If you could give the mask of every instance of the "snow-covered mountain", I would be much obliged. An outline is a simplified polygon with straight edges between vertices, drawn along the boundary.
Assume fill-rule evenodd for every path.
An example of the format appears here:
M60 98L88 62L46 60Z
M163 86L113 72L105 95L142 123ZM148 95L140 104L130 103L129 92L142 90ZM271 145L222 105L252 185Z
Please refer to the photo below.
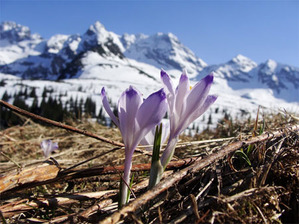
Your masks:
M31 35L28 27L23 27L12 22L6 22L1 25L5 27L5 35L1 35L3 43L0 49L0 58L3 58L1 63L0 72L8 74L12 74L27 79L47 79L54 80L70 78L77 78L82 76L87 67L91 66L87 64L96 57L98 66L115 68L119 64L132 67L131 58L135 61L151 65L158 68L162 67L167 70L177 70L181 71L185 69L193 76L197 75L200 70L207 64L197 57L193 52L180 43L177 37L170 33L166 34L159 33L151 36L141 35L133 35L125 34L121 36L107 30L99 21L89 27L89 29L82 35L56 35L47 40L42 39L36 35ZM6 52L20 46L27 46L21 48L24 55L20 57L20 50L8 60ZM136 68L139 73L141 68ZM21 34L26 31L26 35ZM12 42L10 37L14 37ZM18 36L19 31L21 32Z
M251 81L252 77L250 73L250 72L253 68L258 67L256 63L250 59L242 55L237 55L236 57L229 61L225 63L216 65L206 66L202 71L200 75L200 76L204 76L214 71L214 75L219 78L224 79L228 81L249 83Z
M168 70L174 69L182 71L184 69L188 72L191 77L196 75L207 65L204 61L200 59L189 49L182 44L175 35L171 33L166 34L160 33L151 36L143 35L134 35L124 34L121 39L125 49L124 55L128 58L134 59L138 61L153 65L158 68L162 68Z
M136 34L127 34L119 35L107 30L99 21L89 27L85 33L70 35L57 34L46 40L36 34L31 34L30 28L11 22L3 22L0 26L0 85L0 97L6 92L12 95L26 86L35 89L38 96L42 94L44 87L50 88L54 97L60 97L62 101L72 97L92 97L98 104L98 111L100 107L100 88L105 85L112 101L116 103L120 93L130 85L134 85L142 91L145 96L161 87L160 76L160 69L164 68L176 81L184 68L194 82L213 71L215 75L215 83L212 91L220 96L209 112L214 115L214 123L226 113L230 113L234 116L241 116L241 114L254 114L259 104L268 109L282 107L298 112L299 102L299 69L288 65L284 65L272 60L259 64L244 56L238 55L228 62L216 65L208 65L194 54L191 50L184 46L174 34L167 34L159 33L152 35ZM215 110L224 112L216 114Z
M39 44L42 42L42 38L37 34L32 35L29 28L25 26L22 26L13 22L3 22L0 26L0 67L8 65L14 62L23 58L26 58L30 55L36 55L40 54L40 49Z
M198 80L202 78L201 77L213 72L218 80L222 79L226 80L229 86L235 90L244 89L267 89L272 92L275 97L283 99L290 102L299 102L299 69L292 66L282 64L270 59L265 62L258 65L250 59L242 55L237 55L236 57L229 61L225 63L216 65L207 66L201 71L199 76L194 79Z

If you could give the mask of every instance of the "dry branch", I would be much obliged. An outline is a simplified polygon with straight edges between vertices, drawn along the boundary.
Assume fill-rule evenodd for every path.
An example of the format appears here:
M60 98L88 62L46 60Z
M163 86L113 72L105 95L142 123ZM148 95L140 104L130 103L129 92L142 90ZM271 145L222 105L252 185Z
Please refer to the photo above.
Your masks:
M218 198L216 199L220 200L225 203L228 203L239 200L241 198L248 197L254 194L261 193L259 192L270 190L276 189L277 188L273 187L265 186L267 187L254 188L248 189L242 192L236 194L229 197L223 198Z
M116 174L124 171L124 165L118 166L97 167L93 168L81 169L68 170L65 172L59 168L54 163L50 161L45 161L47 162L40 165L34 167L24 168L20 171L15 171L11 172L0 178L0 194L7 191L19 190L23 188L36 186L55 182L61 179L68 180L107 174ZM195 161L200 160L200 157L191 158L183 159L171 162L168 164L167 169L174 169L182 167L189 165ZM150 170L151 164L134 164L132 167L132 171L145 171Z
M36 209L43 207L55 207L75 203L81 201L93 199L103 199L98 204L94 205L89 208L78 214L78 218L87 219L94 213L110 205L113 201L108 197L115 196L118 192L118 190L105 190L107 191L94 192L90 192L71 194L66 194L55 196L50 196L47 198L38 198L33 201L29 201L28 199L24 199L6 204L0 207L0 210L5 218L31 210ZM148 179L147 179L135 185L131 188L135 193L144 189L148 186ZM172 173L172 171L167 171L163 174L163 178L164 178ZM74 214L63 216L66 219L71 216L74 216ZM51 222L55 222L52 219Z
M124 144L120 142L114 141L105 137L96 135L93 133L89 132L85 130L79 129L72 126L68 125L37 115L27 111L15 106L8 103L2 100L0 100L0 105L1 105L19 114L26 116L35 120L38 120L51 125L70 131L84 135L101 141L107 143L120 147L124 147ZM134 151L139 152L151 156L151 152L149 152L143 149L138 148Z
M60 168L55 164L51 161L46 161L46 162L37 166L33 167L26 168L22 170L20 170L14 171L6 175L7 176L0 177L0 193L12 189L16 187L19 187L29 183L43 182L52 179L56 178L59 172Z
M96 204L78 214L79 218L87 220L90 216L103 208L109 206L107 205L111 205L113 202L113 200L111 199L107 199L103 200Z
M82 130L69 125L63 124L59 122L51 120L41 116L34 114L22 109L12 105L2 100L0 100L0 105L1 105L17 113L36 120L39 120L45 123L61 128L67 130L84 135L90 137L94 138L101 141L117 146L122 147L124 146L124 144L116 141L111 140L101 136L99 136L85 130Z
M10 203L2 206L0 208L4 217L9 217L15 214L17 214L28 211L28 210L37 209L43 207L48 207L71 204L80 201L93 199L97 199L110 197L117 194L117 190L109 190L105 191L95 192L83 193L79 193L71 195L64 195L48 198L38 198L31 201L27 200L29 199L24 199L19 201Z
M201 160L196 162L180 171L176 172L161 182L153 188L137 198L126 206L120 210L114 213L101 222L105 224L116 223L120 220L133 213L137 210L145 205L145 204L177 183L184 177L189 174L197 172L203 168L215 162L233 152L247 145L256 143L287 135L291 132L298 132L299 128L299 125L294 125L280 130L275 131L266 133L259 136L253 137L243 141L239 141L223 147L217 152L212 154L205 158Z

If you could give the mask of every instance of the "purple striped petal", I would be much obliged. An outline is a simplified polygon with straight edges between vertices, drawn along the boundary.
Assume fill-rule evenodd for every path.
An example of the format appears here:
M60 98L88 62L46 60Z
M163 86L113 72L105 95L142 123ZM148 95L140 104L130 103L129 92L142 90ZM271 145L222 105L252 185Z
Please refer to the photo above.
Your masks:
M190 90L190 85L189 80L186 74L182 74L180 78L179 84L176 89L175 107L176 115L180 117L181 116L182 116L185 111L187 104L185 103L186 97L188 94Z
M140 107L137 113L136 118L139 126L140 132L141 137L137 139L138 143L144 136L145 135L158 124L160 123L165 114L167 110L167 108L166 95L162 88L161 90L158 91L152 94L146 99L145 99L143 103Z
M106 95L105 88L103 87L101 91L102 103L104 108L110 117L111 119L115 124L115 125L119 126L119 122L117 118L114 114L111 109Z
M184 130L195 120L201 116L217 99L218 96L212 95L208 95L205 101L197 110L193 112L183 124L181 129Z
M165 89L166 93L172 93L170 94L174 95L174 91L172 82L169 76L165 71L161 70L161 79L164 84L166 88Z
M156 126L153 128L152 128L150 132L146 134L142 140L141 139L140 144L146 146L150 146L145 149L147 150L152 150L152 147L154 143L155 134L156 130ZM167 120L161 120L163 121L159 124L158 125L162 124L162 129L161 144L164 144L167 139L167 138L169 134L169 121Z
M187 107L185 112L187 117L188 116L190 115L199 108L205 101L209 92L211 86L213 82L213 75L211 74L204 78L195 85L190 92L190 93L186 99L186 101ZM187 119L187 118L188 117L184 118Z
M142 102L142 98L141 94L133 87L131 85L121 96L119 100L118 109L119 120L120 124L119 127L122 134L124 143L128 148L133 149L138 145L134 146L133 147L134 143L134 136L133 136L137 130L135 130L136 124L136 115L139 108Z

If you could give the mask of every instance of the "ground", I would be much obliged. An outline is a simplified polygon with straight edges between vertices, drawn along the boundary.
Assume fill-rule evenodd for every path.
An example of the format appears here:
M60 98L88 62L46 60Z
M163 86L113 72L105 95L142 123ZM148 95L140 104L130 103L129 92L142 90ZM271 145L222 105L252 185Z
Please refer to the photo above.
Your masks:
M166 178L171 177L200 162L217 154L234 143L277 131L283 129L282 135L247 145L214 161L198 170L192 169L182 176L176 182L137 209L125 215L121 220L126 223L232 223L298 223L299 181L299 146L298 127L289 132L287 127L298 126L298 118L287 114L260 116L259 120L235 121L228 119L221 120L216 130L208 130L194 136L181 136L175 155L173 165L166 172ZM3 223L42 223L51 221L51 223L98 223L117 211L117 194L124 157L124 149L89 137L59 128L43 124L23 117L23 122L0 132L0 188L2 183L0 203ZM132 189L137 199L146 193L146 182L149 171L150 155L141 148L134 156L133 167L134 179ZM95 122L85 121L66 121L69 125L121 143L121 136L116 128L105 127ZM12 183L10 190L4 189L5 184L4 179L14 177L18 174L25 174L30 169L39 172L34 181L24 178L26 183L21 182L22 177L18 177L18 183ZM59 144L59 149L48 158L44 158L39 144L45 139L50 139ZM186 161L191 158L193 163L178 164L182 159ZM41 180L42 177L49 177L52 173L56 175L45 180ZM44 168L46 173L42 173Z

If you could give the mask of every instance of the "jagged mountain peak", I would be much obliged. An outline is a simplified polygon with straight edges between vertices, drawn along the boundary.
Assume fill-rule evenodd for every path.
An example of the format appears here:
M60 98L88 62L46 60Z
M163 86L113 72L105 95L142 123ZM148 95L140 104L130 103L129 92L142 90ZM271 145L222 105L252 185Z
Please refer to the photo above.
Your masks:
M274 90L278 93L285 92L286 95L288 91L290 95L292 94L289 90L293 89L297 90L297 94L287 97L289 98L297 100L299 99L299 93L298 95L299 87L299 69L292 66L287 65L280 63L277 62L271 59L269 59L265 62L260 64L257 69L257 76L259 81Z
M275 61L271 59L268 59L265 63L261 63L263 64L265 69L266 69L270 72L274 72L278 65L279 64Z
M254 66L258 66L257 65L254 61L247 57L243 55L239 54L237 55L232 59L228 62L230 63L241 64L249 64L247 65L251 64L254 68Z
M18 24L16 22L10 21L5 21L0 24L0 39L4 40L8 40L11 43L18 42L35 38L36 39L40 39L41 37L37 34L32 35L30 30L29 27Z
M186 69L190 76L190 77L194 77L204 67L208 65L196 56L191 50L184 46L174 34L170 33L162 33L160 32L149 36L145 35L131 35L127 34L122 36L123 47L125 45L125 51L124 53L126 57L139 61L150 64L156 67L171 70L181 70Z
M57 53L64 47L64 43L68 40L69 36L69 35L58 34L51 37L50 38L47 42L46 45L49 53Z
M250 82L250 81L252 77L250 73L249 72L253 69L257 67L257 64L252 60L240 54L239 54L227 62L225 63L214 65L208 66L204 68L200 74L196 79L201 79L201 77L205 76L210 73L213 72L217 78L225 79L229 81L238 82L246 82L246 83Z
M120 50L120 51L124 52L124 48L120 40L120 36L110 31L107 31L103 24L102 24L98 21L97 20L94 24L89 27L89 28L82 36L83 49L88 49L90 46L94 47L92 46L103 44L110 42L116 44Z
M97 20L94 24L90 25L89 29L87 30L85 34L89 36L96 34L97 36L97 34L104 35L108 33L108 32L103 24L102 24L98 21Z
M130 34L126 33L122 35L120 40L121 40L122 43L125 49L129 49L131 45L138 41L138 40L148 38L148 36L144 34L140 33L142 34Z

